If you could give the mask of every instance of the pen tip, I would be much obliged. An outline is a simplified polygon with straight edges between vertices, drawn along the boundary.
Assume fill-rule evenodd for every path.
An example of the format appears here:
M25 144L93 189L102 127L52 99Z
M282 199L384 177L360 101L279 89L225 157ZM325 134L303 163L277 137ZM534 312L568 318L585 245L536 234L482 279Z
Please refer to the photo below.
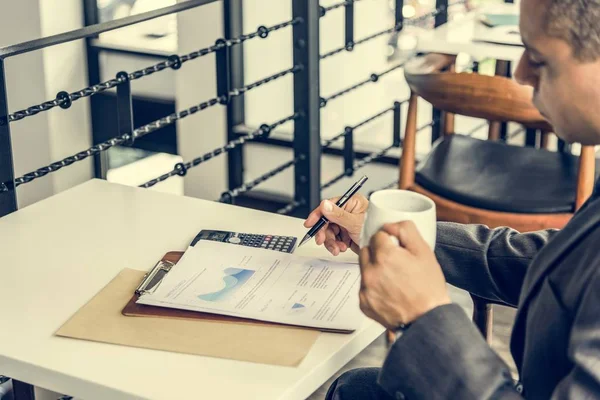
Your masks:
M310 240L310 236L306 235L305 235L303 239L301 241L298 247L300 247L304 244Z

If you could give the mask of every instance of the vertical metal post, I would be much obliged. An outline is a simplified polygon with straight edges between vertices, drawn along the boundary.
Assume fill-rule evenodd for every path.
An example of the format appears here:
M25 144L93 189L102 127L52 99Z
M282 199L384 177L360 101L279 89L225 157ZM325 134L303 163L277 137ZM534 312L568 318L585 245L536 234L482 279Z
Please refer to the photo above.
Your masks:
M536 129L528 128L525 132L525 146L528 147L537 147L538 141L538 132Z
M448 22L448 0L436 0L436 10L439 10L435 17L435 27L438 27Z
M403 25L403 12L404 0L395 0L395 23L396 31L400 31L402 29Z
M224 34L225 38L229 39L240 36L243 32L243 15L242 0L225 0L223 3L224 27ZM232 97L227 105L227 142L235 140L237 137L234 128L245 123L245 111L244 96ZM239 88L244 86L244 70L243 43L229 48L229 83L231 88ZM240 146L228 152L228 183L229 191L242 185L244 180L244 169L243 148Z
M496 60L495 75L504 77L511 78L511 62L506 60ZM505 142L508 138L508 122L500 122L500 132L499 136L501 141Z
M571 145L567 143L563 140L562 139L558 139L557 148L558 146L558 152L565 153L571 153Z
M432 120L434 123L431 129L431 139L432 143L441 137L442 133L442 112L434 107L432 113ZM448 22L448 0L436 0L436 10L439 10L435 17L435 27L438 27Z
M393 115L393 146L399 148L401 145L401 102L394 102Z
M6 78L4 66L4 60L0 59L0 217L4 216L17 210L17 206L16 191L14 185L14 175L10 126L8 121L9 109L8 111ZM8 191L2 191L3 185L7 185Z
M131 84L127 72L119 72L116 78L121 79L121 83L117 87L117 103L118 125L118 130L120 135L129 134L131 137L127 144L132 145L134 141L133 134L134 129L133 122L132 94L131 91Z
M86 52L88 68L88 86L100 82L100 70L99 51L92 46L92 40L97 37L88 37L86 40ZM86 26L94 25L99 23L97 0L84 0L84 20ZM94 156L94 177L104 179L108 168L108 152L104 151ZM99 130L99 125L94 116L95 113L91 113L92 137L92 144L98 144L101 140L101 136ZM90 106L92 109L97 106L99 100L94 95L90 99Z
M345 128L343 156L344 158L344 171L347 176L351 177L354 173L354 166L355 154L353 144L353 130L350 126Z
M320 167L321 157L320 130L320 68L319 21L320 15L319 0L292 0L293 19L301 18L302 22L293 26L293 55L294 65L303 65L302 70L295 73L294 78L294 111L302 114L302 118L295 119L294 132L294 156L300 160L295 166L295 200L304 204L298 208L299 215L308 215L309 211L317 207L321 197Z
M353 50L354 44L354 1L349 1L345 6L345 47L347 51Z
M230 47L226 45L226 41L222 39L218 39L214 45L222 46L216 53L216 66L217 88L217 96L221 104L228 104L230 99L229 93L231 89L230 84Z

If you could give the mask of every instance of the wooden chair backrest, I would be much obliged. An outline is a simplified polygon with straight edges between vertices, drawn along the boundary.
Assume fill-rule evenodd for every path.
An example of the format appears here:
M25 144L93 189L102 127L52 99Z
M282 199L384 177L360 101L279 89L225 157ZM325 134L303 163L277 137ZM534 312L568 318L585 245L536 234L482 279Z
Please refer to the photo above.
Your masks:
M520 85L513 80L498 76L490 76L467 73L441 72L439 68L440 62L439 57L425 57L416 58L405 66L405 77L412 92L426 100L439 110L472 117L485 119L490 121L513 122L522 123L525 127L549 131L553 129L535 107L532 103L532 88Z
M528 128L539 129L548 132L553 132L553 128L538 111L531 101L533 89L503 77L451 72L456 57L440 54L429 54L409 61L404 68L405 78L411 90L411 96L406 124L405 138L400 165L400 189L408 189L414 182L417 106L417 97L421 97L441 111L493 121L517 122ZM575 209L579 208L592 194L595 178L595 150L593 146L583 146L580 155Z

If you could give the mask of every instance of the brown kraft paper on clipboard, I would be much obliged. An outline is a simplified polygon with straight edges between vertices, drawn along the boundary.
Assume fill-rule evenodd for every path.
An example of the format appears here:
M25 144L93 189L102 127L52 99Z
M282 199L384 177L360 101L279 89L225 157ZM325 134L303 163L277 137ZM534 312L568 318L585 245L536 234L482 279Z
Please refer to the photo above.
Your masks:
M320 334L319 331L263 323L171 318L140 318L123 316L122 311L144 276L145 272L129 269L124 269L93 298L73 315L55 334L58 336L151 349L231 359L284 366L297 366L307 354Z
M224 315L170 308L139 304L136 303L139 297L134 291L133 296L122 311L123 315L129 316L174 318L185 319L197 319L209 321L220 321L224 323L230 323L258 325L281 326L290 326L287 324L282 324L271 322L248 319ZM183 252L168 252L161 260L176 264L183 256ZM342 333L352 333L352 330L329 329L324 328L300 327L303 329L313 329L325 332Z

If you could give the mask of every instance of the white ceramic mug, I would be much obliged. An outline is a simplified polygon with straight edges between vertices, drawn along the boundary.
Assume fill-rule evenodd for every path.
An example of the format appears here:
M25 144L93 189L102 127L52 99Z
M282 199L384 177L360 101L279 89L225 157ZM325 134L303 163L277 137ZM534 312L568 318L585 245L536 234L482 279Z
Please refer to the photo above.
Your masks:
M362 248L369 245L371 237L376 233L387 223L394 223L408 220L412 220L415 224L420 234L428 244L433 251L436 240L436 209L435 204L432 200L425 196L408 190L390 189L377 191L370 196L369 203L360 237L360 247ZM393 240L398 243L394 236Z

